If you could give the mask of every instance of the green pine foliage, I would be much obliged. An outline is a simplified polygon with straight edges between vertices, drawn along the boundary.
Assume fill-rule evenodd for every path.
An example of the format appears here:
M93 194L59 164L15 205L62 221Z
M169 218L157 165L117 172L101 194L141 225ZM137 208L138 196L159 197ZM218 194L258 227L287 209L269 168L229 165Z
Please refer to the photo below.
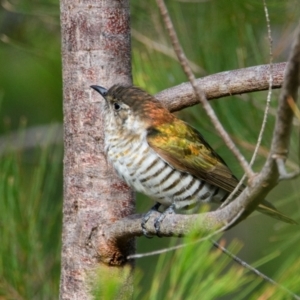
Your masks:
M252 289L258 285L259 280L252 275L248 276L245 271L240 266L232 265L232 260L217 250L212 248L212 244L208 241L196 242L196 237L189 237L181 240L180 243L186 243L185 247L166 254L161 254L155 269L155 274L147 292L143 299L194 299L198 298L215 299L222 296L235 294L243 289L247 283L252 283ZM235 248L240 247L235 242Z
M58 283L60 268L60 254L62 195L62 176L61 171L62 151L61 147L35 150L34 153L10 153L0 158L0 229L1 233L0 254L0 298L7 299L53 299L58 297Z

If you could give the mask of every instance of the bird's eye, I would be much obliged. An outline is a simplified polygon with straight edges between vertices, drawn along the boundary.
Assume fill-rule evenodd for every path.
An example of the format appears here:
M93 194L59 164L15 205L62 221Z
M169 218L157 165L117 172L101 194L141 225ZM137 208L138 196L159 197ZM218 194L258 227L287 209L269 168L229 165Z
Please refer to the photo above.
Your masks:
M121 110L120 109L121 107L119 103L115 102L114 101L113 106L115 111Z

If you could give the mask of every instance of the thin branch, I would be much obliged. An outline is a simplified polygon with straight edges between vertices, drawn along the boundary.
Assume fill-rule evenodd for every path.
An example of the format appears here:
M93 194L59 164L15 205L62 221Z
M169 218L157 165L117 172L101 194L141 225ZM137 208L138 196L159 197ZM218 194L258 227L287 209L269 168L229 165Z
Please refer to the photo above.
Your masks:
M300 172L299 170L293 171L295 172L289 173L287 172L285 166L285 160L284 160L280 157L276 159L276 160L278 171L280 175L279 180L289 180L297 178L300 174Z
M191 242L170 247L157 250L144 253L141 253L130 255L126 258L128 259L132 259L141 258L158 255L171 252L182 248L202 242L209 239L211 237L207 236L203 238L200 238L192 242Z
M171 252L189 246L194 245L209 239L213 245L215 247L221 251L233 260L244 268L253 273L267 282L271 284L276 286L290 295L295 299L299 300L300 297L282 285L278 283L269 277L247 263L224 247L219 243L213 240L208 237L204 237L192 242L178 245L154 251L143 253L134 254L127 257L127 259L138 259L162 254Z
M237 206L239 202L245 209L246 215L249 214L249 208L251 212L254 204L259 202L260 199L265 199L266 191L270 191L278 182L280 176L276 160L279 159L286 160L288 152L293 118L293 112L288 102L289 98L297 99L297 92L300 82L300 26L299 24L295 38L295 40L287 66L284 82L279 101L277 117L271 145L270 154L261 172L250 181L245 191L234 201L227 206L232 206L235 201ZM246 198L242 199L246 193L253 199L253 203ZM249 207L247 206L247 202L249 203ZM242 217L246 217L244 213ZM255 197L260 198L255 200Z
M264 114L262 123L261 127L255 148L249 165L250 165L251 169L255 161L258 151L260 147L264 131L265 131L266 124L270 106L272 91L273 78L272 73L273 54L272 53L272 42L271 31L270 22L267 5L265 0L263 0L264 7L267 25L268 32L269 46L269 65L270 67L268 71L269 75L269 81L268 79L269 85L267 99L264 111ZM223 202L221 206L222 207L226 206L232 200L243 184L246 178L246 174L244 174L237 185L227 198L226 201Z
M272 42L273 44L271 33L271 29L269 15L267 6L265 0L263 0L264 7L266 20L267 24L268 33L269 47L269 67L270 65L269 72L269 86L266 104L261 128L257 142L255 149L250 162L250 166L252 166L254 162L257 155L258 150L261 144L262 139L265 129L270 106L271 99L272 93L273 77L272 73L273 69L273 63Z
M215 241L211 240L214 246L224 253L232 259L243 267L247 269L264 280L273 285L274 285L284 291L295 299L299 300L300 298L300 297L282 285L278 283L258 270L247 263L232 253Z
M204 91L197 85L196 79L192 72L178 38L170 17L166 6L163 0L156 0L157 4L159 8L166 27L168 31L170 38L181 65L193 88L197 98L202 105L214 126L224 141L227 146L233 153L236 157L247 175L249 179L254 176L254 172L252 170L244 157L239 150L235 145L226 131L223 126L218 119L214 111L206 98Z

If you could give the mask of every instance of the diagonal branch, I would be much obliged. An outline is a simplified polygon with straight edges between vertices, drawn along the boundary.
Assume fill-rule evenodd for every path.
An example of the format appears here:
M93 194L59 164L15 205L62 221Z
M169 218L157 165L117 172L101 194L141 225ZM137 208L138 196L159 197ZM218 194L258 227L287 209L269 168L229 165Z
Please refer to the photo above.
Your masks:
M300 24L298 27L297 34L293 48L292 52L287 65L285 78L281 92L279 101L277 117L271 147L272 158L281 158L286 159L288 152L293 116L293 112L288 102L291 97L296 103L297 99L297 92L300 82Z
M259 202L259 199L264 199L265 195L277 184L280 177L278 164L277 161L286 160L288 152L293 118L293 112L288 102L289 97L295 100L297 99L297 91L300 84L300 24L297 30L294 43L288 62L284 82L279 101L276 122L271 145L270 153L266 162L260 173L251 180L248 186L241 196L228 205L231 206L240 203L241 207L246 204L246 206L242 215L243 218L251 213ZM252 203L250 199L253 199L253 194L256 194L257 199L254 199ZM249 199L245 198L246 192L250 195Z
M188 63L188 61L182 48L170 17L166 6L164 0L156 0L158 6L162 16L166 28L168 32L175 51L177 55L179 61L182 67L192 86L197 99L198 99L215 128L216 129L227 146L235 156L239 162L248 177L249 178L253 177L254 173L246 160L242 154L236 146L230 137L217 117L214 111L208 101L203 90L197 85L196 79Z
M269 86L267 98L266 103L264 110L264 114L260 130L255 148L253 152L252 157L250 161L250 167L252 167L254 163L257 156L258 150L261 144L264 132L265 132L266 125L269 113L272 93L272 89L273 75L272 76L273 63L272 42L271 29L269 15L267 6L265 0L263 0L264 10L265 10L265 14L267 25L268 32L269 48ZM246 174L244 174L240 180L238 184L227 198L225 202L223 202L221 207L225 206L226 205L231 201L238 191L243 185L246 178Z

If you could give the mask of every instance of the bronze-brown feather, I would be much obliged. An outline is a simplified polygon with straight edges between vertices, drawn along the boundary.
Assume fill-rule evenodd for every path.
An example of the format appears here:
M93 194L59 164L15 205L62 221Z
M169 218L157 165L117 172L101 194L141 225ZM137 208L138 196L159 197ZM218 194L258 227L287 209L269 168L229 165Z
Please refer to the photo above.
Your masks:
M192 174L196 177L209 183L217 186L229 192L233 191L238 183L237 179L232 173L223 160L209 145L200 134L197 130L187 124L179 119L175 119L171 125L167 123L167 127L163 124L157 127L150 129L147 136L148 143L159 155L163 159L176 169Z

